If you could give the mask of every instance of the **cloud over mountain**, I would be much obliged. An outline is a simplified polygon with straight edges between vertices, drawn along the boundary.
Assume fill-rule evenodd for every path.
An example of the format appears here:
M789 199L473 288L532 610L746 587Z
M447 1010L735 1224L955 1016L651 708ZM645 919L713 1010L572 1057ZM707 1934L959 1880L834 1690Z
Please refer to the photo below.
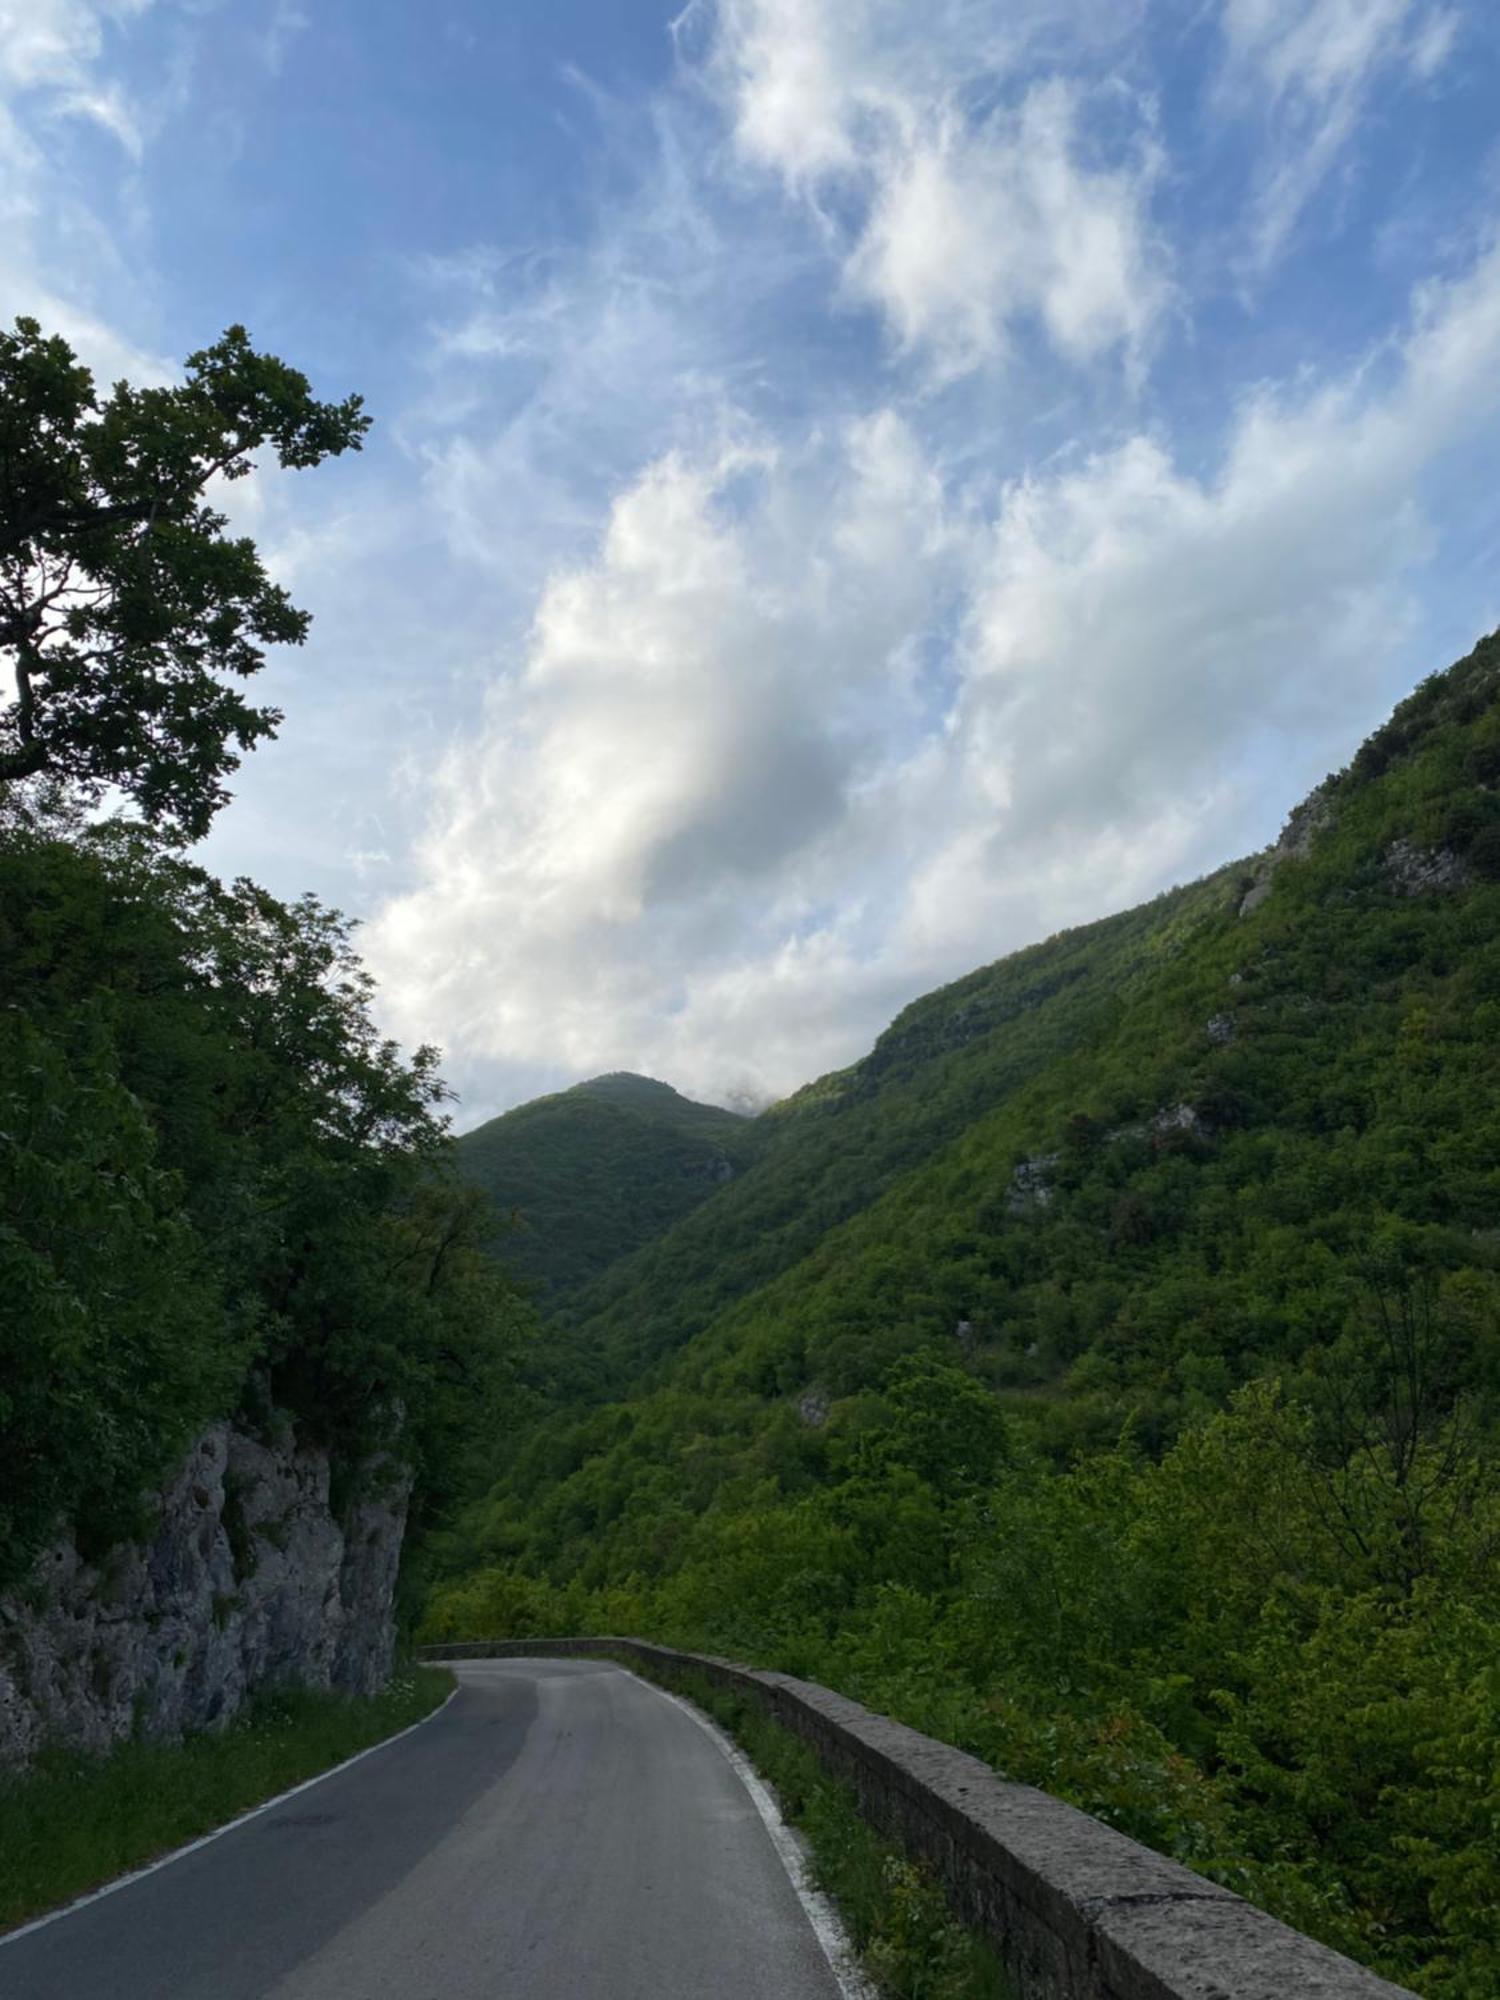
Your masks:
M1003 951L1252 848L1424 667L1496 620L1500 186L1492 154L1500 27L1475 0L1217 0L1207 7L1128 0L697 0L655 24L596 0L498 10L458 0L442 22L347 1L206 11L180 0L0 0L0 162L6 166L0 305L58 326L104 374L151 378L235 318L330 389L359 386L378 419L366 453L315 483L257 478L229 502L316 619L311 645L267 671L287 729L247 764L205 859L357 910L392 1031L443 1044L470 1118L603 1068L650 1069L704 1096L776 1093L856 1054L902 1001Z
M1423 295L1386 382L1359 371L1309 389L1248 397L1211 472L1194 475L1146 432L1007 483L989 512L962 480L946 481L905 419L886 408L798 451L742 441L655 461L614 503L598 555L548 582L519 669L495 682L479 739L450 757L421 857L422 886L384 909L366 939L400 1023L502 1064L663 1069L702 1093L780 1091L872 1034L905 994L1062 925L1116 906L1269 835L1271 814L1347 747L1351 716L1367 712L1413 617L1412 579L1428 550L1423 483L1470 426L1500 418L1500 255L1490 251L1461 280Z

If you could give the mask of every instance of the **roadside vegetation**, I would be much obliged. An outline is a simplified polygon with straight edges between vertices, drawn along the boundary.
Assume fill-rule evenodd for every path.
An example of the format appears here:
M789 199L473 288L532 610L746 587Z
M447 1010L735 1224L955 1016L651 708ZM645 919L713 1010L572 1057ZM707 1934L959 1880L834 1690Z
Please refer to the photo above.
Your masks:
M424 1718L448 1698L454 1677L439 1668L401 1667L383 1692L370 1700L294 1689L262 1692L223 1732L196 1734L180 1745L125 1743L103 1757L53 1749L26 1773L0 1774L0 1930L12 1928L174 1850Z
M660 1674L661 1681L714 1719L735 1741L775 1793L784 1818L799 1831L805 1843L815 1883L836 1907L863 1971L875 1989L892 2000L1011 2000L1013 1990L993 1949L955 1920L937 1880L881 1838L861 1815L853 1790L828 1773L811 1747L764 1714L753 1702L718 1686L699 1674ZM638 1675L648 1671L634 1656L622 1662Z
M1500 641L1421 687L1303 811L1274 877L1249 864L988 968L906 1010L866 1059L763 1117L762 1157L686 1219L565 1305L553 1323L551 1401L497 1457L497 1480L442 1541L426 1631L433 1638L627 1632L814 1677L1074 1802L1435 2000L1489 2000L1500 1987L1500 1908L1493 1894L1500 1690Z
M142 1503L206 1421L229 1416L268 1433L284 1414L332 1455L346 1500L361 1467L391 1453L413 1467L416 1528L440 1516L471 1476L470 1438L491 1425L531 1319L514 1286L478 1248L485 1205L455 1177L435 1051L406 1056L378 1033L348 921L308 896L288 904L246 880L221 883L186 856L223 803L241 752L274 733L281 716L243 695L271 644L300 642L309 623L204 496L212 481L245 478L259 460L298 470L359 446L368 423L357 398L319 403L298 372L254 349L240 327L188 360L180 385L100 394L65 344L24 319L0 338L0 863L0 1588L23 1586L37 1550L64 1527L93 1555L139 1527Z

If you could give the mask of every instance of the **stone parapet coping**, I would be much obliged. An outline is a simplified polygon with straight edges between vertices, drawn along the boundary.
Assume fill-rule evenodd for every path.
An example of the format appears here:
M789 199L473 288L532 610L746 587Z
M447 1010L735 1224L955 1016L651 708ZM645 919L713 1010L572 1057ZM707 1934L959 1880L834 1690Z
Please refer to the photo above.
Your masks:
M601 1637L465 1643L420 1649L427 1660L522 1657L606 1657L635 1662L656 1679L695 1674L756 1702L770 1717L808 1742L828 1770L853 1788L867 1821L940 1879L958 1915L996 1947L1021 2000L1415 2000L1415 1996L1286 1926L1242 1898L1042 1791L1007 1781L980 1760L813 1683L639 1640Z

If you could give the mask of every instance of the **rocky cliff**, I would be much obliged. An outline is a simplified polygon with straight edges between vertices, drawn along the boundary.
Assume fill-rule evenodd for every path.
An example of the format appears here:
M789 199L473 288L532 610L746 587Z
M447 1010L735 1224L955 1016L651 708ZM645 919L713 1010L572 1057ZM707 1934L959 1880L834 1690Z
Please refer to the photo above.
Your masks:
M290 1434L270 1444L221 1424L205 1431L156 1503L150 1535L90 1564L70 1538L45 1551L24 1588L0 1600L0 1763L26 1761L44 1741L98 1750L134 1733L163 1737L226 1723L257 1688L279 1683L371 1694L389 1674L394 1642L393 1598L406 1512L408 1481L393 1468L365 1481L365 1495L338 1516L330 1501L330 1461L322 1451L299 1447Z

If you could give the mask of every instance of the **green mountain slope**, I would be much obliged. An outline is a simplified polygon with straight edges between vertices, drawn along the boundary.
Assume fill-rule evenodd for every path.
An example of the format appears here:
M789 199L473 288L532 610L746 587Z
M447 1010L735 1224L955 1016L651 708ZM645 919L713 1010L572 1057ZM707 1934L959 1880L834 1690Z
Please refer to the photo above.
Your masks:
M610 1268L564 1310L602 1381L625 1381L704 1330L733 1301L792 1271L835 1231L873 1206L1052 1061L1109 1033L1129 982L1177 955L1197 925L1228 905L1242 871L1231 870L1138 909L1055 938L961 979L905 1009L863 1060L804 1089L755 1120L747 1170L710 1205Z
M662 1082L617 1072L518 1107L463 1135L456 1144L460 1172L517 1225L502 1244L507 1265L542 1284L544 1301L553 1302L686 1215L732 1178L754 1156L756 1140L751 1121L733 1112L692 1102Z
M614 1402L567 1396L530 1426L452 1545L428 1622L435 1633L628 1628L813 1675L974 1750L1240 1887L1294 1922L1447 2000L1500 1991L1500 1917L1488 1895L1500 1737L1500 1429L1500 639L1429 682L1296 815L1271 854L982 971L907 1010L866 1059L760 1119L762 1152L737 1182L572 1300L570 1337L598 1361Z

